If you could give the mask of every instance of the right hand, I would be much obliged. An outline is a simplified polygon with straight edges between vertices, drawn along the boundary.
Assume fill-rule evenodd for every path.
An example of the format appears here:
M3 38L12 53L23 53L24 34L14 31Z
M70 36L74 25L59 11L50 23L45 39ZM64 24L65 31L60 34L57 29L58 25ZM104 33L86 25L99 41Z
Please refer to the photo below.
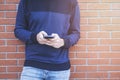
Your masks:
M37 35L37 40L39 44L46 44L47 40L43 37L48 35L47 34L45 31L40 31Z
M55 33L54 33L51 35L55 37L53 39L49 39L49 42L46 42L46 44L55 48L59 48L63 46L65 45L63 44L65 44L63 39L59 37L59 35Z

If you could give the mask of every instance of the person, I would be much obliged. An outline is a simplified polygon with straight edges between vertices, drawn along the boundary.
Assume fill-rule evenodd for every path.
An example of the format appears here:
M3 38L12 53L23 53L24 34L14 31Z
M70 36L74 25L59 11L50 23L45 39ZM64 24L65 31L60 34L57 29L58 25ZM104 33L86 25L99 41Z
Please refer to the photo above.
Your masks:
M80 13L78 4L77 0L20 0L16 17L16 21L15 28L14 32L16 37L20 40L24 42L25 42L25 60L23 69L21 75L20 79L23 80L69 80L70 74L70 65L71 67L69 56L69 48L75 44L76 44L80 37ZM46 40L45 36L49 36L47 38Z

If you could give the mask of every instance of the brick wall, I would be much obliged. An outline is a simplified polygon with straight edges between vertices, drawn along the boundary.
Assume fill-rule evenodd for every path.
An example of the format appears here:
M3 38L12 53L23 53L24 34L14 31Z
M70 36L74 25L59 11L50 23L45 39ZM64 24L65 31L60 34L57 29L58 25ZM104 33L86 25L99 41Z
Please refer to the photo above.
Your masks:
M70 57L72 65L71 70L71 79L69 80L120 80L120 0L78 0L79 3L81 11L81 38L78 43L73 47L70 50ZM24 60L24 43L15 38L13 31L14 29L15 19L17 7L19 0L0 0L0 80L19 80L20 72L21 72Z

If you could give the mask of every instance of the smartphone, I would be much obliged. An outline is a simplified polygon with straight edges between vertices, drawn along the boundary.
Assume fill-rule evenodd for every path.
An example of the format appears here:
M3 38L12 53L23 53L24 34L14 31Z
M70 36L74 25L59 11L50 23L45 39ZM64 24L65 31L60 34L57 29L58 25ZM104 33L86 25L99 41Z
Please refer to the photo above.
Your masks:
M46 39L50 39L54 38L54 36L48 35L43 37Z

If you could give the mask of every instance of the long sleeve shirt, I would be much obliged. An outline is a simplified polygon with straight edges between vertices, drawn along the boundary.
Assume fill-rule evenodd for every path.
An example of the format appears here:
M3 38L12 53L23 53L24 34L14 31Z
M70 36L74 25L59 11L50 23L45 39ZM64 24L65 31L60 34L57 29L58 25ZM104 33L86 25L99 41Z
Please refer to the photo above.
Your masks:
M80 37L80 16L79 7L77 1L78 0L20 0L20 1L16 18L16 23L14 32L16 37L22 41L25 42L26 47L25 48L25 54L26 58L24 66L30 66L44 69L53 70L62 70L69 69L70 67L70 63L68 55L69 51L69 48L75 44L76 44ZM41 31L44 31L48 33L49 35L53 33L57 33L60 37L61 38L63 38L65 43L64 46L63 46L59 48L58 49L47 45L39 44L36 39L36 35Z

